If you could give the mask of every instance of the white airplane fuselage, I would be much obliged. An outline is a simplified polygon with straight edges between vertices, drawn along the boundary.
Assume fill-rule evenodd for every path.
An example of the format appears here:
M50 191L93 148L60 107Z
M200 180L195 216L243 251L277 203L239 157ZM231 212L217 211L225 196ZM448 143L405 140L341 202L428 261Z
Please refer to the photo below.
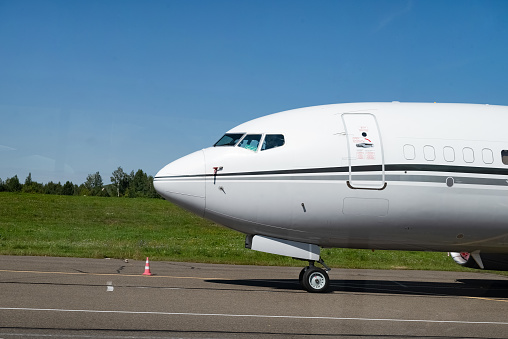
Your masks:
M228 145L211 147L196 152L170 163L157 174L154 181L155 188L163 197L201 216L248 235L257 235L326 247L461 252L508 253L508 107L470 104L395 103L359 103L328 105L291 110L262 117L237 126L226 133L240 139ZM261 148L276 138L280 139L276 147Z

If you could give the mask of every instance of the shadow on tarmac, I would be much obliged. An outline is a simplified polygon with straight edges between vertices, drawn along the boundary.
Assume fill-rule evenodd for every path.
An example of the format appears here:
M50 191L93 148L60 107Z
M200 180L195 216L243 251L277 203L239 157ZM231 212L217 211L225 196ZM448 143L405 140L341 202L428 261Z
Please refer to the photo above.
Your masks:
M329 292L369 293L382 294L433 296L439 297L446 296L497 298L508 298L508 280L504 280L458 279L454 283L434 282L398 281L376 280L331 280L330 285ZM268 288L274 290L299 291L303 290L297 280L284 279L286 280L248 279L239 279L237 280L206 280L207 282L231 286L258 287Z

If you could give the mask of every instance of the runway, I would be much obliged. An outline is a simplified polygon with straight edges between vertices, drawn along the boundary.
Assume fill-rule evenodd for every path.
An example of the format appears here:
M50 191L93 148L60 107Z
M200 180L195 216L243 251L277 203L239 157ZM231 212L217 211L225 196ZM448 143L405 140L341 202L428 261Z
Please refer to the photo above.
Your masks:
M297 280L300 268L243 266L164 262L151 261L152 276L143 276L145 263L140 261L125 262L121 260L0 256L0 338L274 338L419 338L506 338L508 331L508 278L496 274L452 272L362 270L333 269L330 273L331 291L325 294L311 294L303 291Z

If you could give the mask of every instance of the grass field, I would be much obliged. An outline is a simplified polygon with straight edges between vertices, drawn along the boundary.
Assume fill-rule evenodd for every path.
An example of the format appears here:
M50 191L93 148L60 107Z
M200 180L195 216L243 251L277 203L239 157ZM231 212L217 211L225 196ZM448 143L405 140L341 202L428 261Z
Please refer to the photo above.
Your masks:
M105 198L82 196L64 196L32 194L0 193L0 255L58 256L96 258L125 258L142 260L149 256L151 260L181 261L211 263L295 266L305 266L303 262L289 258L244 249L244 235L195 216L164 200L154 199ZM381 251L338 249L322 249L322 257L329 266L345 268L416 269L439 270L468 270L457 265L444 253Z

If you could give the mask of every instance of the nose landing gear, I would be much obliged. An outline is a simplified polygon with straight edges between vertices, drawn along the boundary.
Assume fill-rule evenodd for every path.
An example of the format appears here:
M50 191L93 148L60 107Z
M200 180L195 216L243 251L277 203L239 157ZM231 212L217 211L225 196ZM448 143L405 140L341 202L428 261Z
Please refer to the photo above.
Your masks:
M302 286L309 292L314 293L322 293L327 291L329 287L329 277L327 272L331 269L320 259L318 262L324 266L326 270L324 270L318 267L314 266L315 261L309 261L309 265L301 270L299 277L299 281Z

